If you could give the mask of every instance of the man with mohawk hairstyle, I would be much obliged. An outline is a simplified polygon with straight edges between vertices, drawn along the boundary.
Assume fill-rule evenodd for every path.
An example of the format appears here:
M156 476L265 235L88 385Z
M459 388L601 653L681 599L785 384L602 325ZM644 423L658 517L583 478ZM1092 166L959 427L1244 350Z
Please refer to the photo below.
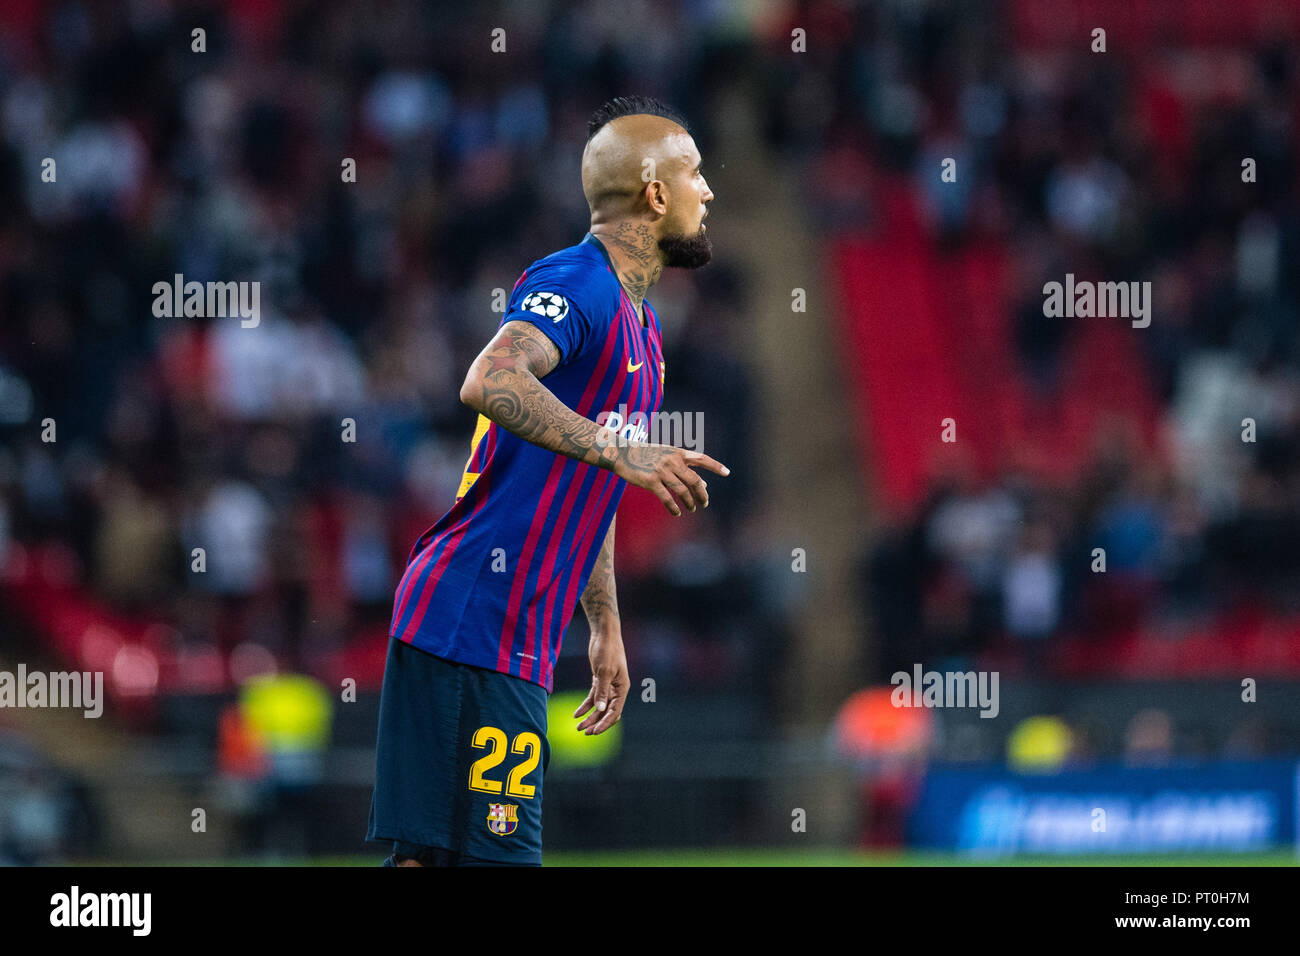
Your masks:
M590 623L591 691L573 716L587 735L604 733L620 719L630 685L616 599L613 559L616 509L627 483L651 490L674 517L709 505L708 487L695 468L726 476L729 469L704 454L667 445L628 441L597 422L602 412L621 407L649 418L661 408L665 374L659 322L645 295L667 267L703 267L712 254L704 223L713 196L703 176L700 154L683 118L650 97L619 97L594 112L580 169L590 211L590 230L581 242L532 263L516 281L501 327L470 367L459 397L479 414L456 502L414 545L396 593L380 707L376 779L366 839L393 843L386 866L540 864L542 779L549 759L546 704L563 633L580 602Z

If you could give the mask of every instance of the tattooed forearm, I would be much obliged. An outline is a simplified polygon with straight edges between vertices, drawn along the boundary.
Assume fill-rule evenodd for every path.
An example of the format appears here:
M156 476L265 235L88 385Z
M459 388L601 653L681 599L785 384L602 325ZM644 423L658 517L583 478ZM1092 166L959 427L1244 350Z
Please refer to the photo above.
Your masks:
M545 334L528 322L508 322L475 361L461 390L461 399L491 420L529 442L586 463L613 470L620 456L633 449L619 446L615 433L568 408L539 380L555 368L559 359L558 349Z
M614 553L615 516L610 525L594 566L591 576L581 598L581 604L588 619L592 634L605 634L621 631L614 575Z
M568 409L540 380L558 364L558 351L540 328L527 321L507 322L473 364L460 391L461 400L497 424L536 446L610 471L628 483L651 491L672 515L679 518L685 509L692 512L708 504L707 485L694 468L704 468L724 476L729 473L725 466L703 454L669 445L626 441L609 428Z

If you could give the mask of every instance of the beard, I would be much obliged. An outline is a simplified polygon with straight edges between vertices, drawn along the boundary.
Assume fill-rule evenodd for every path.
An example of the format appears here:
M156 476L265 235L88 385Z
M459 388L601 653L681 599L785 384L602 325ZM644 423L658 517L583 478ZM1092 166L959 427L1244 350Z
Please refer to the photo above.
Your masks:
M696 236L674 235L665 236L659 240L658 246L663 255L665 267L673 267L695 269L707 264L711 258L711 243L705 234L703 223Z

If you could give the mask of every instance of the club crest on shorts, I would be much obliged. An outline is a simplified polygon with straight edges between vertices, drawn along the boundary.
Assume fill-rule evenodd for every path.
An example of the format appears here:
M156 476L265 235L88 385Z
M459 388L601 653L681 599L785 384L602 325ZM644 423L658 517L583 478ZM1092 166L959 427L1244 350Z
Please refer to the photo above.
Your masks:
M489 807L487 818L487 826L490 831L499 836L503 836L513 834L517 828L518 824L517 812L519 807L514 804L491 803Z

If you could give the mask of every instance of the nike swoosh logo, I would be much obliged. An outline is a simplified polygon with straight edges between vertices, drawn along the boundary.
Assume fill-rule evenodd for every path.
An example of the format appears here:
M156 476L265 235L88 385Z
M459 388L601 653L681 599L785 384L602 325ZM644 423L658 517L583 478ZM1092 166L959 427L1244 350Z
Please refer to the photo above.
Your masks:
M633 365L630 359L628 359L627 366L627 372L630 373L634 372L640 368L645 362L641 362Z

